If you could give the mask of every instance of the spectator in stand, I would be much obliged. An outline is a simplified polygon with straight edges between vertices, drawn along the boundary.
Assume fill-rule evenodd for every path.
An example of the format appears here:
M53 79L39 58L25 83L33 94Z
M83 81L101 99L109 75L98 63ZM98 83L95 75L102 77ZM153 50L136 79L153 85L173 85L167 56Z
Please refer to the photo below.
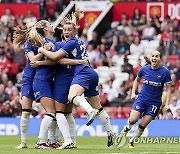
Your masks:
M135 77L142 66L141 63L141 59L138 59L137 66L133 68L133 73Z
M30 9L29 11L28 9L27 14L23 21L25 24L32 22L35 23L37 22L37 19L34 15L33 17L33 13Z
M14 96L12 95L14 95L14 91L18 90L17 89L13 84L11 80L10 79L7 83L7 87L5 88L5 92L10 96L11 100L12 100Z
M125 55L125 56L130 54L130 46L127 42L126 43L127 39L126 35L119 35L119 42L115 48L115 50L116 50L118 55L121 56L121 55Z
M155 28L151 26L153 25L152 24L150 20L148 20L146 24L146 26L143 30L142 35L142 39L150 41L155 39L154 38L156 34Z
M91 65L91 66L95 67L95 63L96 51L95 52L93 44L90 44L90 42L87 46L87 52L89 57L89 61Z
M154 15L152 19L152 27L154 27L156 32L156 36L157 35L161 33L161 24L159 20L159 17L155 15Z
M10 97L9 96L5 91L5 86L2 84L0 84L0 107L1 105L2 104L7 101L10 101Z
M46 10L47 14L46 12L47 18L51 18L49 19L53 20L55 19L55 14L57 10L57 6L58 6L57 0L47 0L46 3L46 8L47 6Z
M180 108L179 106L176 110L176 117L175 115L174 119L180 119Z
M100 83L98 87L99 91L100 102L103 107L106 106L107 106L108 103L108 99L107 98L108 94L104 92L103 87L102 83L101 85Z
M180 106L177 105L177 98L178 97L175 96L171 97L171 100L169 106L172 113L174 119L176 116L176 109L180 107Z
M4 49L4 47L1 47L0 50L0 74L1 78L0 78L2 83L5 85L7 85L8 78L8 74L10 70L11 65L9 60L7 59Z
M108 50L107 52L104 44L100 44L99 47L99 52L96 52L96 57L95 61L97 62L98 61L100 66L106 66L111 67L112 66L112 62L110 58L110 54Z
M125 73L133 74L133 68L132 64L130 64L127 57L125 57L124 60L124 64L122 66L122 72L127 72Z
M8 26L9 23L13 21L14 22L15 21L15 17L11 14L11 9L9 8L8 7L5 11L5 15L1 16L1 22L6 26Z
M140 24L141 13L139 9L140 8L135 8L134 11L134 13L132 17L129 21L129 25L131 29L133 27L135 26L139 26Z
M4 30L5 27L3 23L0 21L0 40L1 40L5 41L6 39L6 34Z
M89 41L89 43L94 45L94 48L95 50L100 43L100 41L98 37L98 33L95 31L93 31L92 36L92 40Z
M3 103L0 110L0 117L12 117L13 113L13 109L11 105L9 104L9 100L8 102Z
M140 44L140 40L139 37L135 36L137 37L134 37L134 43L130 45L130 54L133 55L140 55L138 56L142 55L143 51L143 46L144 45Z
M131 35L131 30L129 26L128 27L128 23L127 19L123 19L121 22L121 26L120 24L117 28L117 30L122 31L124 31L127 36Z

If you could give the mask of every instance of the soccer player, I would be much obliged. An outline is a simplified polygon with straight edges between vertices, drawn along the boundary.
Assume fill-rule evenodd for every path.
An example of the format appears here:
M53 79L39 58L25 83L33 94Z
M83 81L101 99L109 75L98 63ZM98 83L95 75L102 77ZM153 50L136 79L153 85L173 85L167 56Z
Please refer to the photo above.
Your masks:
M166 84L166 88L167 94L166 98L165 109L168 110L169 108L170 97L171 91L171 78L169 70L163 66L160 65L160 60L161 62L160 56L161 56L159 51L154 51L151 53L150 60L150 64L147 65L142 67L138 73L133 84L132 93L130 98L135 99L127 124L124 128L121 133L125 137L129 131L130 131L132 127L138 120L142 116L143 116L141 121L138 127L133 136L130 140L129 145L128 143L129 148L134 148L134 139L141 136L144 130L151 121L155 118L158 113L162 103L161 99L163 90L164 84ZM137 96L136 93L139 83L141 79L141 78L143 78L143 86L139 94Z
M27 131L29 123L29 119L32 107L32 104L34 100L34 94L32 85L36 69L31 67L30 64L31 61L33 61L41 59L43 56L42 54L38 54L38 48L34 46L31 46L27 40L25 43L25 36L24 34L26 30L22 30L18 28L16 28L13 37L14 37L13 41L14 45L21 46L23 45L23 47L25 54L27 58L27 62L23 72L22 83L21 93L22 97L22 113L20 122L21 132L21 144L16 148L20 149L23 148L27 148ZM31 22L27 24L27 28L33 27L32 26L36 23ZM24 42L24 46L23 44Z
M110 123L109 117L107 113L102 107L100 103L98 89L97 90L98 84L98 79L99 81L98 75L89 64L88 66L82 65L76 65L73 80L71 84L70 91L69 90L68 100L73 103L82 108L88 113L89 117L87 124L88 127L93 121L97 114L98 115L107 132L108 136L108 147L112 145L113 143L113 138L112 127ZM76 11L76 12L69 15L65 17L64 18L62 22L63 35L65 39L66 42L64 46L56 52L54 53L48 51L43 48L39 48L39 52L43 53L44 55L53 60L58 60L65 56L66 55L73 58L74 59L81 59L88 58L88 57L85 45L83 41L77 36L78 29L79 27L77 23L83 16L79 11ZM87 100L82 96L80 95L84 94L87 98L89 102L88 104Z

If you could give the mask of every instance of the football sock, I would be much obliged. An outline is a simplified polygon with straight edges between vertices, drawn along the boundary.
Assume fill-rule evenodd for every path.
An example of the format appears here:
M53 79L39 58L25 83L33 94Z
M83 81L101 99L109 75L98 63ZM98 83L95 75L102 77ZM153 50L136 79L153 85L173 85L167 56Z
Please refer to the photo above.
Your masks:
M56 126L57 124L56 119L53 119L49 127L48 134L48 143L51 144L55 143L56 141L55 137L56 131Z
M129 131L135 123L131 123L130 120L131 119L128 119L126 127Z
M110 135L112 132L112 126L110 122L110 119L106 111L102 108L100 108L99 111L98 117L102 123L107 133L107 135Z
M58 126L60 131L61 131L62 134L64 139L64 143L71 143L72 142L69 128L68 122L63 113L56 113L56 117Z
M25 109L23 110L22 111L21 120L20 120L21 134L21 142L22 142L26 143L27 141L28 132L27 132L29 124L29 119L31 111L30 109Z
M80 96L75 96L74 98L73 96L72 102L76 105L80 107L88 113L88 114L92 112L93 110L93 108L91 106L84 97Z
M48 131L49 127L51 124L53 120L55 115L52 113L47 113L42 120L40 126L39 134L38 139L38 144L45 143L45 139L47 131Z
M135 138L139 138L142 134L144 131L145 127L144 127L140 125L139 126L134 133L132 139L131 137L130 142L133 142Z
M70 133L72 141L74 144L76 141L76 125L74 117L73 118L72 113L65 115L66 118L68 122L69 126Z

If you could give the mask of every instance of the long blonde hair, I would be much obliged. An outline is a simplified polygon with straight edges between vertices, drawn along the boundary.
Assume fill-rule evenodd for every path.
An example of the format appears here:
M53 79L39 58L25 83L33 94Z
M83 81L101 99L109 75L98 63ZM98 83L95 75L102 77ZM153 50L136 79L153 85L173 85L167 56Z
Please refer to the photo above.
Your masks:
M21 47L24 43L27 40L31 45L38 46L43 46L45 42L44 41L43 37L45 37L44 33L44 29L46 26L48 22L49 21L43 20L41 20L39 21L32 26L28 28L25 30L23 30L19 28L15 28L15 30L13 34L13 44L19 46L17 47Z
M60 24L60 27L58 28L63 29L63 26L67 24L71 24L75 30L77 34L79 28L78 21L82 19L84 17L84 13L79 11L80 10L76 10L76 11L70 14L69 14L63 18L63 19Z

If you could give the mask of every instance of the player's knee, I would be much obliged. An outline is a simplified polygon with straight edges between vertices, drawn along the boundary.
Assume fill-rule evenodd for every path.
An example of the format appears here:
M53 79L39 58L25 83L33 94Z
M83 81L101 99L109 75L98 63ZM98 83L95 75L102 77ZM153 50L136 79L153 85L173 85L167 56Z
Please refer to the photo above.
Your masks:
M133 119L129 119L129 123L132 125L133 125L139 120Z

